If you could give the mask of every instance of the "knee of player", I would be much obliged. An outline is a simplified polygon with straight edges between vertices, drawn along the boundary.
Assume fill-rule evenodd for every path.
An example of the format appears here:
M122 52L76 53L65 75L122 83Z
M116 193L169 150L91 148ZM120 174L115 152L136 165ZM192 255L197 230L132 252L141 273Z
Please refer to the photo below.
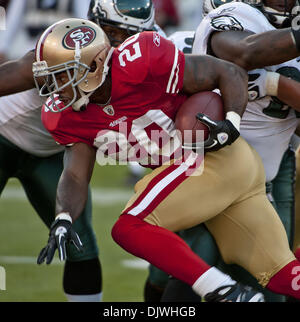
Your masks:
M123 244L124 240L128 240L132 232L135 228L136 218L133 216L125 214L122 214L114 225L111 232L112 237L115 242L120 245Z
M111 235L113 239L117 244L120 236L120 230L122 233L122 224L120 220L119 218L112 228L111 233Z

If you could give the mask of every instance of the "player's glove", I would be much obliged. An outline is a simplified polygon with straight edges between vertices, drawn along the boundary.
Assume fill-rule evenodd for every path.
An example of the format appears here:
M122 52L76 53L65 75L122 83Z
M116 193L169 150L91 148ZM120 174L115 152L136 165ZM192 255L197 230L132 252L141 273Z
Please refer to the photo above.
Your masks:
M73 230L72 225L72 219L68 214L64 213L57 216L55 221L51 225L50 229L48 242L46 246L42 249L38 257L37 262L38 264L42 264L46 258L46 264L50 264L54 256L56 249L58 249L59 255L60 260L62 261L66 259L66 243L70 242L74 244L78 251L83 251L83 245L77 233Z
M236 127L232 123L231 121L227 119L223 121L214 121L210 119L207 115L200 113L199 112L196 116L197 119L206 125L209 129L209 135L208 139L204 141L204 150L207 152L216 151L227 145L231 145L240 135L240 134Z
M256 69L248 72L248 97L249 101L253 101L262 98L266 96L277 96L278 85L280 74L274 72L270 72L264 69Z

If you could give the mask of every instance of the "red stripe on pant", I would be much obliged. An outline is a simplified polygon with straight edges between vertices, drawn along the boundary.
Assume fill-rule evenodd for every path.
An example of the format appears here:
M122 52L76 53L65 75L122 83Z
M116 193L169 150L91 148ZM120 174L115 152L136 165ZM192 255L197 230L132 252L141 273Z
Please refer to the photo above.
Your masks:
M163 200L169 195L185 180L189 177L186 174L188 170L190 175L198 169L202 162L199 162L200 158L197 158L193 164L187 168L187 170L178 176L171 182L162 189L153 199L146 208L140 211L137 216L142 219L151 213ZM147 186L141 194L133 204L122 213L124 214L130 214L131 210L140 204L147 196L157 183L158 183L162 180L180 167L180 165L172 164L172 165L160 173L155 177L151 180Z
M180 165L173 164L152 179L146 188L138 198L119 218L112 230L112 236L115 242L131 254L144 259L158 268L178 279L179 279L192 286L201 275L211 267L194 253L186 243L176 234L164 228L152 225L142 220L181 183L188 177L185 172L181 174L177 177L160 192L145 209L136 216L127 214L144 199L154 186L167 176L180 167ZM202 158L198 158L188 169L190 174L198 168L201 164Z

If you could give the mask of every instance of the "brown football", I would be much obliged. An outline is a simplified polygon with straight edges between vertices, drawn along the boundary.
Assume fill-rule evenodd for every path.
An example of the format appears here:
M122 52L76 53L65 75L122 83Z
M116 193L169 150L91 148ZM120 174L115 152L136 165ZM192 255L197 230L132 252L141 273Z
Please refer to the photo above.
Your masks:
M203 137L205 141L208 137L209 131L208 127L198 120L196 118L197 113L203 113L209 117L213 120L217 121L224 120L225 116L223 105L223 102L221 96L214 92L208 91L204 91L195 94L189 97L182 105L179 109L177 113L175 121L175 125L176 129L180 131L183 137L183 142L186 143L199 142L199 136L196 135L196 131L203 131ZM187 134L184 136L184 130L193 130Z

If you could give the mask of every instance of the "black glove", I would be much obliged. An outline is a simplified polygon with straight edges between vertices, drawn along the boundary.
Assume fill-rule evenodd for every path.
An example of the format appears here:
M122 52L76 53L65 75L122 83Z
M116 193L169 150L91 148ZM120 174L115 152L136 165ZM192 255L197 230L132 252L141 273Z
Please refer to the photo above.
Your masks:
M214 121L204 114L198 113L196 116L197 119L206 125L209 129L209 135L208 139L204 141L204 150L207 152L216 151L227 145L231 145L240 135L239 131L235 127L229 120L219 121Z
M42 264L46 257L46 263L50 264L55 254L56 248L58 248L59 256L60 260L62 261L66 259L66 243L72 242L79 252L83 250L83 245L77 233L73 229L71 220L63 219L58 217L51 225L50 229L48 242L46 246L42 249L39 255L37 260L37 264Z

